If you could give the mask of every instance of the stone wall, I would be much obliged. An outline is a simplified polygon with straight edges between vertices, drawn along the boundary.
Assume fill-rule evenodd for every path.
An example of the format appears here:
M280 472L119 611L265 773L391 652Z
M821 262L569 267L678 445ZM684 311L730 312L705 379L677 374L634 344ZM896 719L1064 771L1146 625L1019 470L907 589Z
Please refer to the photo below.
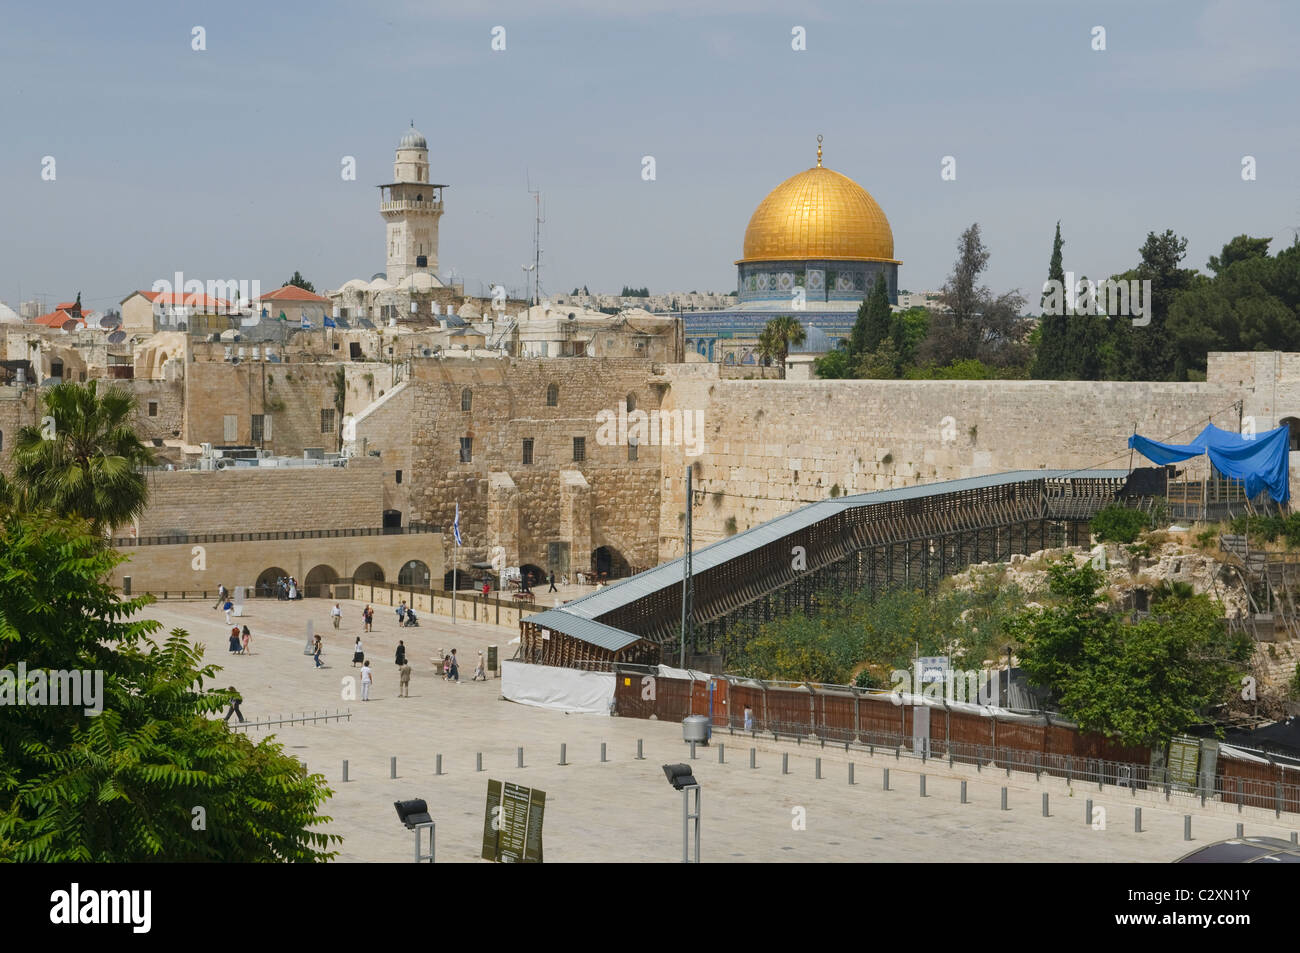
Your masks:
M197 534L382 527L382 467L373 459L356 459L344 467L237 468L209 471L152 471L149 475L149 503L146 511L134 526L138 537L166 535L176 532Z
M19 429L24 426L39 424L40 418L38 407L37 390L33 387L20 388L13 386L0 387L0 472L7 477L12 477L13 473L12 453Z
M301 456L304 448L321 448L328 452L338 450L340 419L336 412L334 427L322 434L321 410L334 410L334 380L338 364L277 364L254 362L237 364L198 361L187 364L185 375L185 441L190 444L252 444L252 414L271 414L273 435L265 441L265 448L278 455ZM227 439L223 420L228 414L235 417L234 439Z

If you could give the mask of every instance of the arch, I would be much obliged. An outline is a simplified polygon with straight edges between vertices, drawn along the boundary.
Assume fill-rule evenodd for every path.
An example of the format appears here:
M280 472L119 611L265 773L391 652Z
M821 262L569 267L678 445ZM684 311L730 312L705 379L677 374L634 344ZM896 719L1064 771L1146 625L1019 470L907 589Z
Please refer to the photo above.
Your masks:
M330 593L329 587L338 581L339 577L337 572L330 566L325 564L319 564L309 571L303 582L302 588L304 597L329 597Z
M286 578L290 575L288 571L277 566L264 569L257 578L255 585L255 590L257 598L277 598L276 582L281 578Z
M398 584L404 586L415 588L430 588L430 570L426 563L419 560L409 560L400 569L398 575Z
M609 546L599 546L592 552L592 570L597 579L613 579L630 575L630 565L619 551Z
M748 366L756 364L755 355L753 351L746 351L742 360L741 363Z
M461 590L478 588L472 573L469 569L457 567L457 569L449 570L443 576L443 587L444 591L450 591L454 588Z
M1300 419L1293 417L1286 417L1279 420L1279 426L1287 426L1289 429L1289 451L1300 451Z
M402 525L402 514L400 510L392 509L385 509L382 515L382 527L385 534L393 534L400 533Z
M725 356L724 360L724 364L729 365L736 365L736 356L734 352L728 352Z
M559 390L558 384L554 383L550 383L547 388L546 393L546 406L551 407L557 407Z
M472 409L472 390L469 388L464 388L461 393L461 412L470 412Z
M385 575L382 568L376 563L372 562L365 562L358 566L353 573L353 577L354 581L359 583L366 582L385 582Z
M535 586L547 577L546 571L541 567L535 564L524 563L519 567L521 579L527 579L530 587Z

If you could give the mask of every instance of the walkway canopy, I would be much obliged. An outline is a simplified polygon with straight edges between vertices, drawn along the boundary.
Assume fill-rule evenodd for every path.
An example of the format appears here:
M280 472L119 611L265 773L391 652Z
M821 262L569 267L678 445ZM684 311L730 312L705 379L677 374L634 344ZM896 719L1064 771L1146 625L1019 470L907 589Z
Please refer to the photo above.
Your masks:
M1286 504L1289 499L1289 427L1284 426L1255 435L1243 435L1230 432L1210 424L1188 445L1164 444L1136 434L1129 438L1128 445L1148 459L1162 466L1206 454L1214 468L1223 476L1244 481L1247 498L1253 498L1266 488L1273 501Z

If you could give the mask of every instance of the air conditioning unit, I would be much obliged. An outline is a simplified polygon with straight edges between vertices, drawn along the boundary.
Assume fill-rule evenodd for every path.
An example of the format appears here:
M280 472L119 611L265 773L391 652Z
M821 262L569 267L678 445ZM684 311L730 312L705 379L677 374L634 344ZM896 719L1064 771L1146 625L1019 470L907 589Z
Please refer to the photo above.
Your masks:
M303 459L320 460L324 459L325 452L323 447L319 448L304 448L303 455Z

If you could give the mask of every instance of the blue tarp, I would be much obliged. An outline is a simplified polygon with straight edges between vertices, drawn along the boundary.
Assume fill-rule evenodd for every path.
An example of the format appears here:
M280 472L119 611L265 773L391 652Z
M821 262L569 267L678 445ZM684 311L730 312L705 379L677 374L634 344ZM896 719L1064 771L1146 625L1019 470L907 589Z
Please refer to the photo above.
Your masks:
M1289 427L1285 426L1251 436L1229 432L1210 424L1188 445L1165 444L1134 434L1129 438L1128 445L1153 462L1164 465L1207 453L1214 468L1223 476L1244 481L1247 496L1253 498L1266 488L1273 500L1285 504L1289 499Z

